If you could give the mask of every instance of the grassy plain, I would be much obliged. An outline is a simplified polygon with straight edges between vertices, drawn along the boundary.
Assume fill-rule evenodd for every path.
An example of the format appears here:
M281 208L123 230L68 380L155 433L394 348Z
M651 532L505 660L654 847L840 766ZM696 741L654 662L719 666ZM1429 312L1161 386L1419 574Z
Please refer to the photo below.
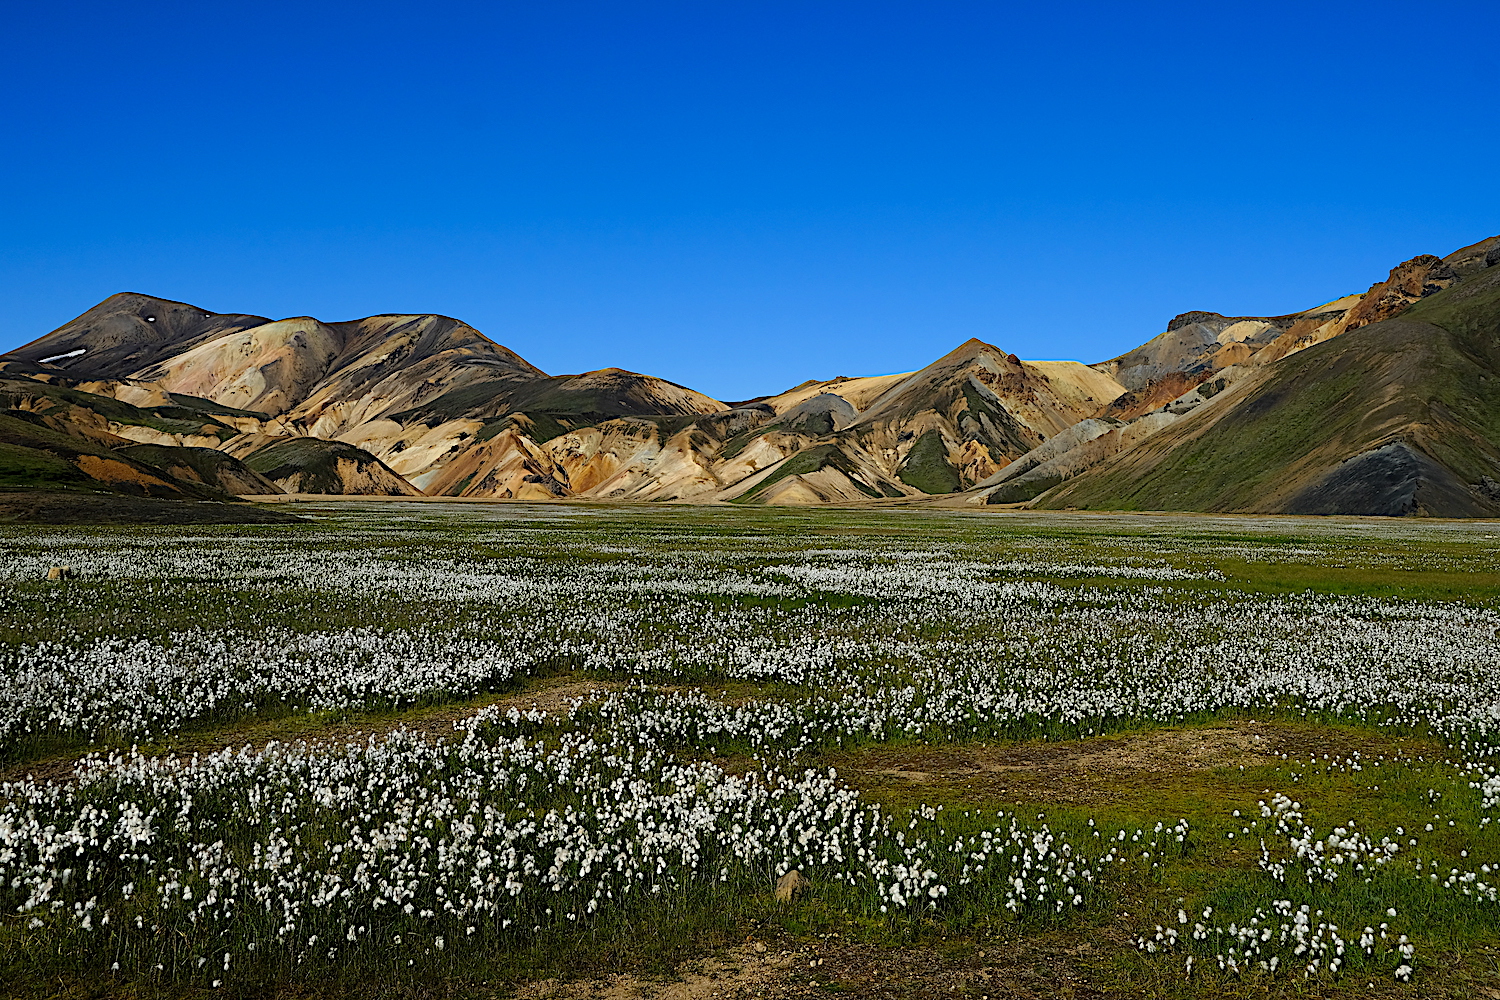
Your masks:
M1497 760L1493 734L1405 704L1318 700L1290 681L1285 694L1175 703L1170 669L1155 712L1149 700L1067 716L928 713L921 727L824 721L795 714L805 704L897 697L908 679L933 703L949 679L1021 689L1025 678L1065 673L1074 620L1080 659L1109 654L1080 675L1079 687L1129 675L1132 659L1236 639L1236 608L1295 624L1300 601L1310 620L1333 614L1420 639L1415 611L1457 615L1455 655L1500 669L1500 525L1475 522L726 508L339 503L298 505L312 524L191 528L2 528L11 559L99 561L82 579L56 585L18 571L0 587L0 636L11 670L42 643L79 651L112 639L172 644L193 630L225 635L503 634L514 649L548 648L510 676L369 692L333 707L280 691L214 704L171 724L41 722L0 742L2 777L68 783L82 754L129 751L176 759L278 743L357 746L398 728L438 741L480 709L548 711L513 730L550 748L576 737L645 741L629 719L691 720L649 736L655 750L735 775L828 768L899 828L924 829L939 844L1015 823L1051 832L1091 859L1113 838L1162 846L1099 863L1085 903L1055 912L1005 909L1002 888L954 894L939 907L884 911L865 888L838 884L836 863L814 871L811 890L790 905L774 902L768 879L697 883L518 937L496 933L483 946L354 952L343 961L246 960L216 986L192 970L111 970L109 955L134 947L122 931L107 948L53 918L37 927L13 892L0 923L0 980L13 997L384 996L833 996L1198 997L1500 996L1500 903L1446 883L1452 874L1500 882L1500 840L1478 786ZM1306 905L1350 942L1340 968L1312 973L1213 966L1228 938L1148 951L1153 927L1239 926L1280 899ZM1277 882L1263 865L1281 857L1260 804L1285 793L1322 844L1336 827L1400 842L1396 860L1376 865L1364 854ZM346 557L430 579L463 570L452 590L330 582L327 569ZM1351 942L1387 914L1416 950L1410 983L1391 975L1400 958L1361 956ZM760 643L778 655L832 647L837 671L761 666L733 649ZM1019 588L1031 611L1002 620L960 585ZM285 554L281 571L250 571L216 561L229 543ZM1262 623L1255 670L1282 670L1301 654ZM784 746L760 723L736 725L733 712L788 706ZM524 596L531 581L582 579L575 590ZM834 565L845 576L791 576L797 588L759 584ZM976 675L961 662L971 647L993 663ZM1160 833L1185 820L1191 830L1179 845ZM198 563L162 557L170 548L203 553ZM1204 607L1203 633L1180 634ZM617 578L640 582L636 590L604 590ZM1026 613L1051 645L1029 638ZM132 552L152 571L131 575ZM923 673L940 657L950 674Z

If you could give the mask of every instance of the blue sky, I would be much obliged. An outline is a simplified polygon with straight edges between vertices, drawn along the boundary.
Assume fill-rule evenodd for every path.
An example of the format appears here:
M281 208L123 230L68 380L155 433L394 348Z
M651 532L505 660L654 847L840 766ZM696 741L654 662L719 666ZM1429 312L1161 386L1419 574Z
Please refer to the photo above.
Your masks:
M1274 315L1363 288L1417 252L1445 253L1500 231L1499 4L1085 4L756 2L88 4L11 0L0 8L0 115L6 139L0 159L0 350L34 339L117 290L141 291L218 310L339 320L383 312L438 312L460 317L553 374L612 365L656 374L729 400L771 393L806 379L916 369L973 335L1029 358L1106 359L1152 337L1181 310Z

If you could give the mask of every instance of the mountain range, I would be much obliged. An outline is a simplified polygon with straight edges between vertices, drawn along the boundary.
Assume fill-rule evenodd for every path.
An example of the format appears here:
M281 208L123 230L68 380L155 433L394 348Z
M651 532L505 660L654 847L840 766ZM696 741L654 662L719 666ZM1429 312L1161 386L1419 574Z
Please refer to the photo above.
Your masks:
M775 395L727 403L660 378L613 368L550 376L461 321L439 315L385 315L344 322L220 313L143 294L118 293L50 333L0 357L0 489L220 501L282 493L400 495L539 500L568 498L793 505L836 503L1017 504L1054 508L1461 516L1500 516L1500 236L1440 257L1424 254L1398 265L1367 290L1284 316L1227 316L1205 311L1183 312L1144 345L1103 363L1025 361L999 347L971 339L915 373L808 381Z

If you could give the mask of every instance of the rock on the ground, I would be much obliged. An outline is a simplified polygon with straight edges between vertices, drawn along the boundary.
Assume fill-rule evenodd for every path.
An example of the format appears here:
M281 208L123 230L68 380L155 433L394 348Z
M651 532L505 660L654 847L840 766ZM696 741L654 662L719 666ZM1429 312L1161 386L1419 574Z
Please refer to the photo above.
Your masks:
M777 902L788 903L793 901L806 893L811 884L810 880L801 874L800 870L793 869L780 877L777 881L775 887L775 898Z

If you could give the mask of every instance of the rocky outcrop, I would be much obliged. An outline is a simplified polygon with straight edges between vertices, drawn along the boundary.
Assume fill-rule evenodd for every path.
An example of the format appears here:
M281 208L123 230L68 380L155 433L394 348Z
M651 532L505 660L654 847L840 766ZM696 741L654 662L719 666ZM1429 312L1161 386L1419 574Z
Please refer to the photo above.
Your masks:
M1214 378L1215 371L1203 370L1191 373L1176 371L1164 374L1135 389L1126 392L1100 409L1099 416L1116 420L1129 421L1166 406L1185 393Z
M1285 512L1303 514L1350 514L1400 517L1415 514L1462 517L1474 513L1472 496L1452 473L1421 452L1413 449L1405 441L1397 440L1371 449L1348 459L1294 496L1285 505Z
M1443 258L1444 263L1462 280L1500 263L1500 237L1492 237L1456 251Z
M1198 382L1221 370L1233 366L1247 367L1271 362L1343 331L1338 325L1360 296L1348 296L1300 313L1268 317L1228 317L1203 310L1180 314L1169 323L1166 331L1137 349L1094 367L1112 377L1137 396L1121 406L1122 410L1146 398L1168 399L1177 394L1188 381Z
M1454 269L1442 259L1430 254L1423 254L1406 261L1392 269L1386 281L1374 284L1343 321L1341 332L1346 332L1397 316L1420 299L1451 286L1458 279Z

